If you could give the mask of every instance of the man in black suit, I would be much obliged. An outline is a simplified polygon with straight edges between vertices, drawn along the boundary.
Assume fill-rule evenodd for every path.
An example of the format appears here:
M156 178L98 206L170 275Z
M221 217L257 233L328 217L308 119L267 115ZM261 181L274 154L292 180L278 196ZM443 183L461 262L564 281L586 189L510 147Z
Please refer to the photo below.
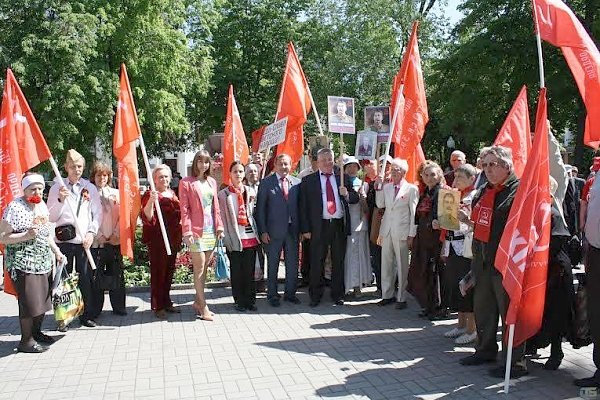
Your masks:
M346 248L346 239L350 232L350 219L348 205L358 203L359 197L348 181L342 187L339 175L334 175L334 156L332 150L325 148L320 150L317 155L318 171L303 178L301 185L299 214L300 218L300 230L304 238L310 240L310 255L309 294L311 299L310 306L315 308L320 302L324 289L323 266L328 250L330 250L332 263L331 284L331 295L333 302L337 305L343 305L344 287L344 259Z

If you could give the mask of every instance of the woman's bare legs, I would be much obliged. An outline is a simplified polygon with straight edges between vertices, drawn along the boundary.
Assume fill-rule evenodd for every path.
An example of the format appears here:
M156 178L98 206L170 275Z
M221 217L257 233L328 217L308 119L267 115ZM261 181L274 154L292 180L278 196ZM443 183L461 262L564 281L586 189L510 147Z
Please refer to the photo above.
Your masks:
M210 258L211 251L205 252L192 252L191 255L193 267L193 273L195 293L195 299L193 307L203 320L213 320L213 315L210 311L207 304L204 291L205 289L206 272Z

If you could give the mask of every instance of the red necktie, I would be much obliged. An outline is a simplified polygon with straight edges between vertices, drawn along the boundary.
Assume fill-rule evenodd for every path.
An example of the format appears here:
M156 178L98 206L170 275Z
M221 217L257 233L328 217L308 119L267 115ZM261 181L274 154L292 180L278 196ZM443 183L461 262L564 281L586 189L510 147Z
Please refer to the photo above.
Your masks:
M280 177L281 182L283 195L285 200L288 200L288 192L289 194L288 186L288 182L286 178L282 177L281 179Z
M335 199L333 188L330 181L331 173L324 173L324 174L326 178L326 191L327 209L329 213L329 214L333 216L336 212L337 209Z

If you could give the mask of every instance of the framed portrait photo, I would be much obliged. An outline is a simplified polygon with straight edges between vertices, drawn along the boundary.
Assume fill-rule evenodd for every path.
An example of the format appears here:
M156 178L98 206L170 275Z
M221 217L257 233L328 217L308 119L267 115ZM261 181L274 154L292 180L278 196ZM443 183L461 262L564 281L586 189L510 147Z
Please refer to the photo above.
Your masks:
M460 226L458 218L458 213L460 202L460 193L458 190L444 189L440 189L438 193L438 221L441 228L449 230L458 230Z
M367 160L372 160L376 158L377 144L377 133L372 131L358 131L356 138L355 157L360 160L366 159Z
M365 107L364 112L365 130L376 132L378 135L378 142L380 143L387 142L390 132L390 110L388 106L375 106L371 107Z
M355 134L355 116L354 99L352 98L333 96L328 96L328 131L334 133L348 133Z

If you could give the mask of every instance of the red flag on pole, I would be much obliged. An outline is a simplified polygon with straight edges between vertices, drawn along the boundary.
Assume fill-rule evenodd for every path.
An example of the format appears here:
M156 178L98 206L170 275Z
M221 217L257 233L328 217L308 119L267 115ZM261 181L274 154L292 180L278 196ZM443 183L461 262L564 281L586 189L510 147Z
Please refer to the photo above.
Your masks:
M569 7L559 0L534 0L534 15L541 38L555 46L560 47L576 82L585 105L587 112L584 137L584 144L596 149L600 146L600 52L588 33Z
M288 55L275 121L288 117L285 141L281 143L277 146L277 154L288 154L292 159L292 168L294 168L303 155L304 150L303 127L311 108L311 102L308 84L293 45L290 41L288 45Z
M524 85L520 92L495 140L494 145L504 146L512 150L513 163L515 175L519 178L522 176L527 160L528 155L531 148L531 131L527 98L527 89Z
M247 142L233 92L233 86L229 85L229 91L226 120L225 124L223 144L223 183L230 185L229 167L233 161L238 160L247 165L249 155L249 151Z
M546 88L541 88L539 96L533 150L528 158L526 167L515 196L504 232L501 239L495 260L496 269L503 275L503 285L509 296L510 300L506 318L506 326L515 324L514 348L538 332L541 325L545 299L550 236L551 198L549 190L549 168L548 139L549 129L547 119Z
M418 22L414 22L413 28L407 49L405 53L399 75L399 79L405 78L399 83L404 83L403 93L404 97L404 104L403 117L397 119L397 123L402 122L401 133L399 139L396 135L395 148L395 157L399 157L407 160L413 153L423 137L426 125L429 119L420 55L417 37ZM397 133L397 127L394 127L394 133Z
M137 160L136 141L141 135L139 124L128 77L126 68L123 63L121 68L119 96L115 119L113 142L113 152L117 161L118 169L120 208L119 206L120 240L121 254L133 260L133 249L135 238L135 231L137 220L141 207L141 202L138 164Z
M252 132L251 137L252 135L252 151L256 153L257 152L259 151L260 143L261 143L263 134L265 129L266 129L266 125L264 125Z
M406 174L405 179L410 183L417 184L418 181L417 176L417 171L421 164L425 162L426 160L421 144L419 143L411 156L407 161L409 168Z
M22 176L25 172L50 158L51 154L43 135L20 87L11 70L7 68L7 76L3 93L2 105L0 111L0 219L3 214L5 208L13 199L22 195L21 182ZM17 295L9 275L5 271L4 276L5 293Z

